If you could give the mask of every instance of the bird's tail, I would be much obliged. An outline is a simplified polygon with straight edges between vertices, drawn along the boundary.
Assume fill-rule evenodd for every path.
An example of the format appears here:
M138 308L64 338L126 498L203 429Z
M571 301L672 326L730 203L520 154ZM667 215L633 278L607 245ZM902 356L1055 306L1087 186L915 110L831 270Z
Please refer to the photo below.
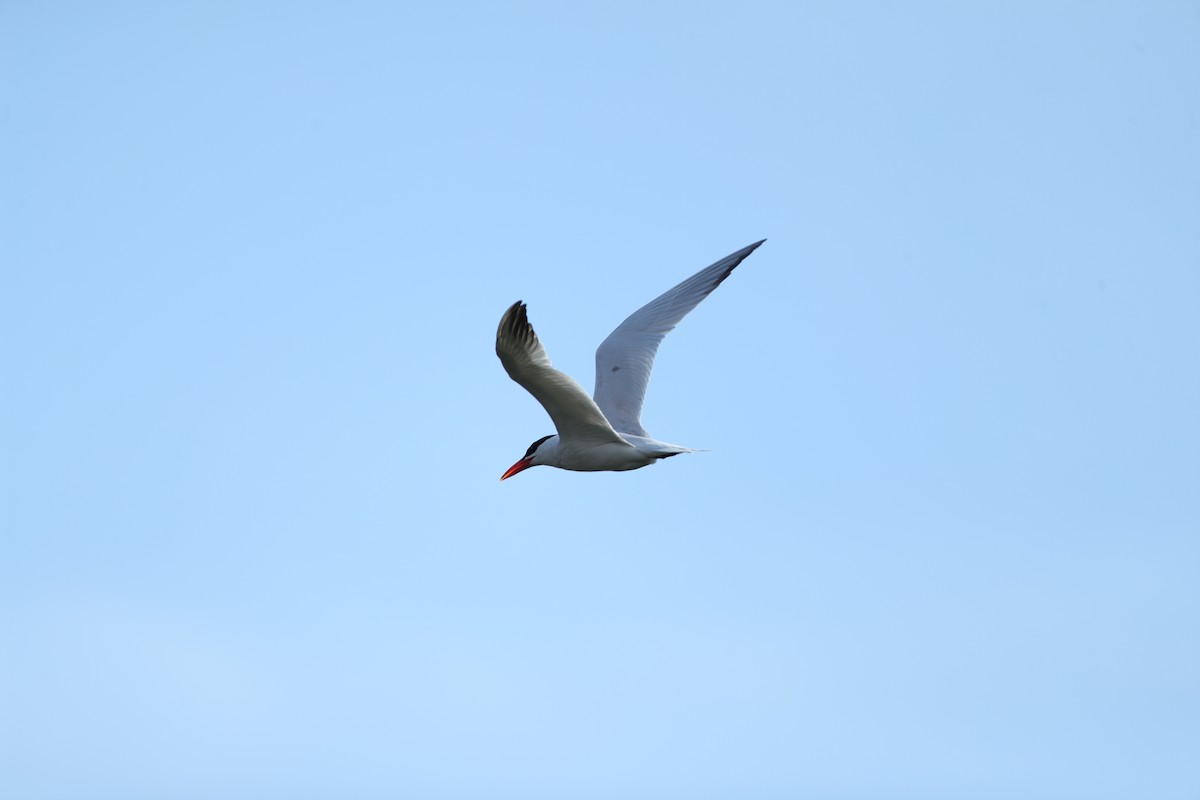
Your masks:
M703 452L693 448L665 443L658 443L658 445L651 454L655 458L660 460L684 453Z

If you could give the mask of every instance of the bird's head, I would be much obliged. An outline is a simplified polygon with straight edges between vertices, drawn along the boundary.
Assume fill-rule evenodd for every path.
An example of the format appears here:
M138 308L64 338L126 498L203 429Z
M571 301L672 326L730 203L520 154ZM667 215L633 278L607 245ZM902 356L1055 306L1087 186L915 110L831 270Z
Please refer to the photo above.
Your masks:
M530 467L541 465L555 465L559 438L557 435L547 435L533 442L529 447L525 455L513 465L501 476L502 481Z

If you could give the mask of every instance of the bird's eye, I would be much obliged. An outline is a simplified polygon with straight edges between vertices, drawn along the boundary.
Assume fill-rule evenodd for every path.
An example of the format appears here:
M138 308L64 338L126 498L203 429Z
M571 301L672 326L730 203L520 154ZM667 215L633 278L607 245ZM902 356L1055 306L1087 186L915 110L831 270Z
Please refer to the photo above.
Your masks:
M525 454L525 458L529 458L536 451L539 446L553 435L548 435L539 439L532 443Z

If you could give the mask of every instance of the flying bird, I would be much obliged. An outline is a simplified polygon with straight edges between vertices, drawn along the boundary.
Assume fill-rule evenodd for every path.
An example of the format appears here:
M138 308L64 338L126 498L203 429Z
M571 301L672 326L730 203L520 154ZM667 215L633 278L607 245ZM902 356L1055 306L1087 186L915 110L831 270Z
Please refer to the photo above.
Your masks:
M656 440L640 424L641 411L656 352L664 337L766 239L741 249L703 269L630 315L602 342L596 352L595 396L590 398L580 384L553 366L527 317L526 305L518 300L504 313L497 331L496 352L508 375L537 399L548 413L558 432L533 441L526 453L501 476L501 481L533 466L546 465L574 471L620 471L636 469L693 449Z

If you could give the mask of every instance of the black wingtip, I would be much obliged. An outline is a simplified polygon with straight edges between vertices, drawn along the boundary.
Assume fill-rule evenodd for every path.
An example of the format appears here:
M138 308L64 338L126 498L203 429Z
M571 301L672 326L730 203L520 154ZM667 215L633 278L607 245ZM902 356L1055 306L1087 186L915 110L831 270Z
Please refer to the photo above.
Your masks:
M722 283L749 255L766 241L765 238L732 253L725 260L733 259L732 261L715 282L712 287L714 289Z
M500 338L506 335L518 341L525 340L536 340L536 336L528 320L526 304L522 301L518 300L506 311L501 320L497 337L498 347Z
M767 240L764 238L737 251L731 254L728 258L734 258L735 262L734 266L736 266L753 252Z

